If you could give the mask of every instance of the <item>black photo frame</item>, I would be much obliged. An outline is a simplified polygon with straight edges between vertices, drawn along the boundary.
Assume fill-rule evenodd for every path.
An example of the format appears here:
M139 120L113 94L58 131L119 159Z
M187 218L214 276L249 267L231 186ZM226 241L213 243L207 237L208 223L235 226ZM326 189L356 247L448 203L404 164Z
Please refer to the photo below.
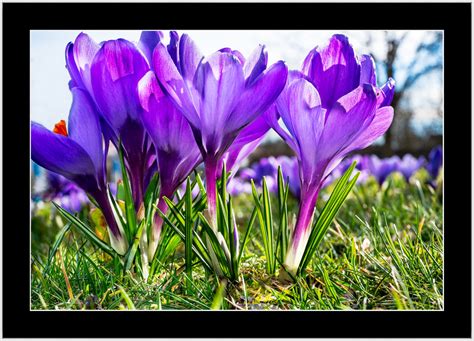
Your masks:
M111 338L136 337L240 337L322 337L326 338L419 337L429 338L448 337L471 337L471 197L469 191L471 183L471 3L175 3L3 3L3 185L3 337L107 337ZM196 311L30 311L30 262L29 247L30 205L29 170L30 164L29 143L29 51L30 29L150 29L158 27L164 29L388 29L429 29L444 30L444 96L445 110L444 125L445 171L444 192L445 284L444 289L445 309L441 311L239 311L204 312ZM271 333L261 326L275 325ZM193 328L181 328L181 323Z

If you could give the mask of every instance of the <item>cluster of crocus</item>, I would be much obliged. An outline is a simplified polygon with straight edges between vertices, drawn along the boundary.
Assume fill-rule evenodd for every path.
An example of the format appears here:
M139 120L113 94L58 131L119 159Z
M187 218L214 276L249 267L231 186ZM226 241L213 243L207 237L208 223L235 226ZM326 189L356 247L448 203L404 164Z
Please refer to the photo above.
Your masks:
M307 55L301 70L289 71L282 60L268 66L268 56L263 45L259 46L246 58L238 51L225 47L205 57L188 35L170 31L169 43L165 45L163 33L156 31L143 31L137 44L123 39L111 40L98 44L83 32L66 47L66 66L71 78L69 85L73 98L67 124L63 119L51 131L36 122L31 122L31 157L39 165L70 180L87 193L102 212L107 223L112 249L123 256L139 238L142 262L150 262L156 254L167 212L173 195L199 164L204 163L207 212L198 219L210 221L209 228L220 243L227 243L219 230L218 221L226 220L229 227L236 217L222 215L220 205L229 213L232 202L226 202L226 191L221 198L217 192L219 178L228 179L223 169L231 172L227 185L230 194L252 189L245 184L252 178L259 185L265 176L269 191L278 191L277 169L279 165L292 193L299 198L300 205L296 222L293 226L283 266L291 274L296 274L312 228L313 213L321 188L337 178L357 159L361 173L375 175L380 183L395 169L408 178L426 162L408 155L400 159L393 158L386 162L375 157L355 156L342 162L346 156L371 144L386 132L392 121L394 109L390 106L395 90L395 82L391 79L382 85L377 84L374 59L367 55L357 56L345 35L334 35L326 46L316 48ZM282 157L265 159L233 178L240 164L259 144L270 129L274 129L296 154L295 158ZM107 159L110 143L118 151L125 190L132 199L127 204L127 221L121 217L111 186L107 181ZM140 236L130 235L129 225L149 214L150 207L156 207L159 212L151 219L152 223ZM435 178L441 165L441 150L432 152L428 169ZM158 181L156 202L148 203L149 186ZM144 226L138 222L133 232L142 231ZM238 239L236 230L225 237ZM186 198L191 201L190 189ZM129 220L130 210L135 217Z
M282 61L267 67L267 53L261 45L246 60L239 51L224 48L205 58L188 35L171 32L169 44L164 46L162 33L157 31L143 31L138 44L122 39L106 41L98 44L83 32L66 47L66 66L72 79L69 84L73 100L67 123L62 119L51 131L36 122L31 122L31 157L39 165L72 181L90 195L101 210L107 223L112 246L118 254L125 255L134 237L126 241L123 220L117 214L106 178L107 172L106 162L110 141L123 157L123 162L130 184L134 207L138 218L142 209L146 190L154 174L159 173L159 191L157 207L164 214L168 209L163 197L172 197L177 188L199 163L204 160L209 214L216 230L216 182L224 165L233 170L260 142L270 127L265 119L260 117L273 103L285 86L288 70ZM147 249L148 259L155 254L163 222L160 214L156 214L153 230L142 234Z
M257 120L273 103L285 86L287 75L287 68L283 62L278 62L267 68L267 55L263 46L259 46L246 60L240 52L228 48L224 48L207 57L203 56L187 34L180 36L172 34L170 44L167 48L159 42L153 53L153 64L157 78L173 102L185 116L190 125L204 163L209 214L214 228L216 230L216 183L222 163L227 161L227 169L246 154L245 145L252 144L246 149L252 150L253 145L268 129L265 120Z

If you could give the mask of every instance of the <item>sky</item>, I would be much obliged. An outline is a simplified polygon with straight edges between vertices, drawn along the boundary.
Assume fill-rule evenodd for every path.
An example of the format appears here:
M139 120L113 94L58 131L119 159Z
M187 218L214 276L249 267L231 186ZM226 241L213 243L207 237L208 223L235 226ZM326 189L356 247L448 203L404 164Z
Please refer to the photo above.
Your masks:
M259 44L264 44L268 52L269 65L279 60L284 60L290 69L300 69L303 61L309 51L318 45L325 45L332 34L341 33L346 34L358 55L366 53L383 54L384 42L372 44L370 52L365 43L367 35L365 31L310 31L300 30L296 31L258 30L191 30L181 31L177 33L188 33L204 55L208 55L221 48L228 47L239 50L244 56L248 56ZM68 42L73 41L81 31L68 30L40 31L30 31L30 119L51 128L61 119L67 119L72 99L68 86L69 76L65 66L64 51ZM421 105L421 109L416 111L415 122L422 124L428 123L437 118L433 112L423 109L423 102L427 100L438 100L442 89L440 81L431 81L430 86L420 89L422 96L414 96L414 105ZM139 40L141 31L113 31L85 30L96 42L113 39L124 38L135 42ZM410 63L409 57L413 52L423 35L423 31L409 33L411 41L404 46L405 51L401 51L401 55L407 56L406 64ZM383 36L381 31L374 31L375 40ZM162 30L165 36L165 43L169 40L168 30ZM402 70L400 75L404 76Z

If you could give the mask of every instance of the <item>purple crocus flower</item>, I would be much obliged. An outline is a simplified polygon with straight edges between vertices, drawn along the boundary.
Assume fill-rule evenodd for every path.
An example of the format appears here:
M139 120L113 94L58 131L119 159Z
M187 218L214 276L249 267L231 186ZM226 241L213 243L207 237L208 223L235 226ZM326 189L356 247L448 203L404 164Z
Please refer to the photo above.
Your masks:
M312 50L303 63L303 73L292 72L288 78L288 84L276 102L277 112L281 117L287 131L280 126L275 115L273 117L273 127L296 153L298 160L301 183L300 206L297 221L285 262L286 269L292 273L296 273L310 234L313 213L321 185L331 172L349 152L367 147L383 134L390 126L393 116L393 108L388 106L394 89L394 83L391 79L381 89L377 88L374 63L370 56L357 57L347 38L341 35L334 35L327 46Z
M397 166L397 171L399 171L404 177L406 181L409 181L410 177L418 170L425 165L426 161L426 159L422 156L418 158L416 158L412 155L411 154L407 154L403 156L403 157L400 161Z
M256 183L258 185L260 185L260 182L264 176L274 176L276 172L278 166L274 157L269 157L267 158L262 158L247 168L241 170L240 175L241 178L250 181L252 178Z
M383 183L390 174L396 171L401 160L398 156L393 156L389 158L384 158L380 159L375 155L371 155L368 160L368 168L371 175L374 176L380 185Z
M433 181L437 179L439 172L440 169L443 163L443 155L442 146L440 145L435 147L430 151L428 159L428 163L426 164L426 168L428 171Z
M57 173L74 182L93 197L100 207L107 222L112 246L118 253L123 254L127 251L127 246L121 229L116 220L108 198L106 182L106 174L104 164L104 155L101 129L98 114L95 107L86 91L74 86L71 90L73 97L73 101L68 120L69 133L63 120L55 126L54 132L35 122L31 122L31 158L39 165L53 172Z
M249 182L253 180L257 188L258 187L262 187L264 176L266 181L269 192L276 193L278 189L278 183L277 179L278 169L278 163L276 158L272 156L266 158L262 158L257 162L254 163L249 167L240 171L240 178Z
M227 188L228 193L232 196L236 196L243 193L249 194L252 193L252 189L250 183L238 177L233 177L231 180L230 178Z
M194 43L186 33L180 37L172 31L170 47L166 48L163 44L159 43L153 53L153 66L160 82L183 113L189 122L205 163L206 182L209 212L212 219L212 225L216 229L216 181L220 162L240 132L262 114L278 96L285 85L287 74L287 67L280 61L267 68L267 56L263 46L259 46L246 61L241 54L228 48L222 49L204 58Z
M49 200L58 201L61 207L72 213L79 212L83 207L89 203L89 201L85 192L72 182L60 175L52 172L48 172L47 175L48 188L43 194L43 200Z
M112 140L117 146L117 138L123 146L126 165L129 172L134 202L137 211L140 207L146 187L145 179L150 165L150 160L154 154L153 147L146 133L141 120L143 110L140 104L137 90L138 82L146 73L150 67L145 57L133 43L123 39L105 41L93 58L90 70L93 94L102 116L112 130Z
M140 116L142 110L138 99L137 88L138 82L150 68L149 64L145 58L146 51L141 52L134 44L124 39L112 40L97 44L86 34L80 33L74 43L69 43L66 49L66 65L71 77L70 87L77 87L86 91L91 96L93 103L97 106L105 142L105 153L107 153L109 140L113 142L118 150L120 141L123 147L126 166L129 173L135 207L137 211L143 200L143 193L147 186L147 179L150 179L154 170L153 163L155 157L153 147L141 123Z
M143 108L142 120L145 127L154 144L157 156L160 179L160 189L158 207L165 214L168 207L163 197L171 198L175 191L202 159L197 145L188 122L170 99L161 89L153 71L149 71L140 81L138 85L140 101ZM159 213L156 217L154 226L149 243L148 254L149 259L152 259L157 247L163 221Z

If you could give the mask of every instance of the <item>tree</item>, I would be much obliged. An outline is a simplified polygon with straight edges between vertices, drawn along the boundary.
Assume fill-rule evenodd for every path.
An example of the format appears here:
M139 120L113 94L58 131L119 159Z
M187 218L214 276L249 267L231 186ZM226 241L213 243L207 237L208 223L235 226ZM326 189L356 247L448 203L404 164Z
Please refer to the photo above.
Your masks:
M396 80L396 91L391 105L392 105L395 111L394 122L385 135L385 143L384 148L388 150L392 150L394 146L394 133L398 127L403 127L403 129L409 129L411 119L413 115L413 111L408 108L402 108L401 104L419 80L434 72L440 72L442 69L442 42L443 36L442 32L434 31L425 32L420 38L419 32L406 31L402 32L396 31L384 31L384 38L386 45L385 55L378 59L374 54L377 64L387 77L391 77ZM368 45L374 45L374 40L370 34L367 40ZM406 55L406 52L410 50L409 47L412 47L411 55ZM416 48L412 49L414 44L416 44ZM417 37L413 37L416 33Z

